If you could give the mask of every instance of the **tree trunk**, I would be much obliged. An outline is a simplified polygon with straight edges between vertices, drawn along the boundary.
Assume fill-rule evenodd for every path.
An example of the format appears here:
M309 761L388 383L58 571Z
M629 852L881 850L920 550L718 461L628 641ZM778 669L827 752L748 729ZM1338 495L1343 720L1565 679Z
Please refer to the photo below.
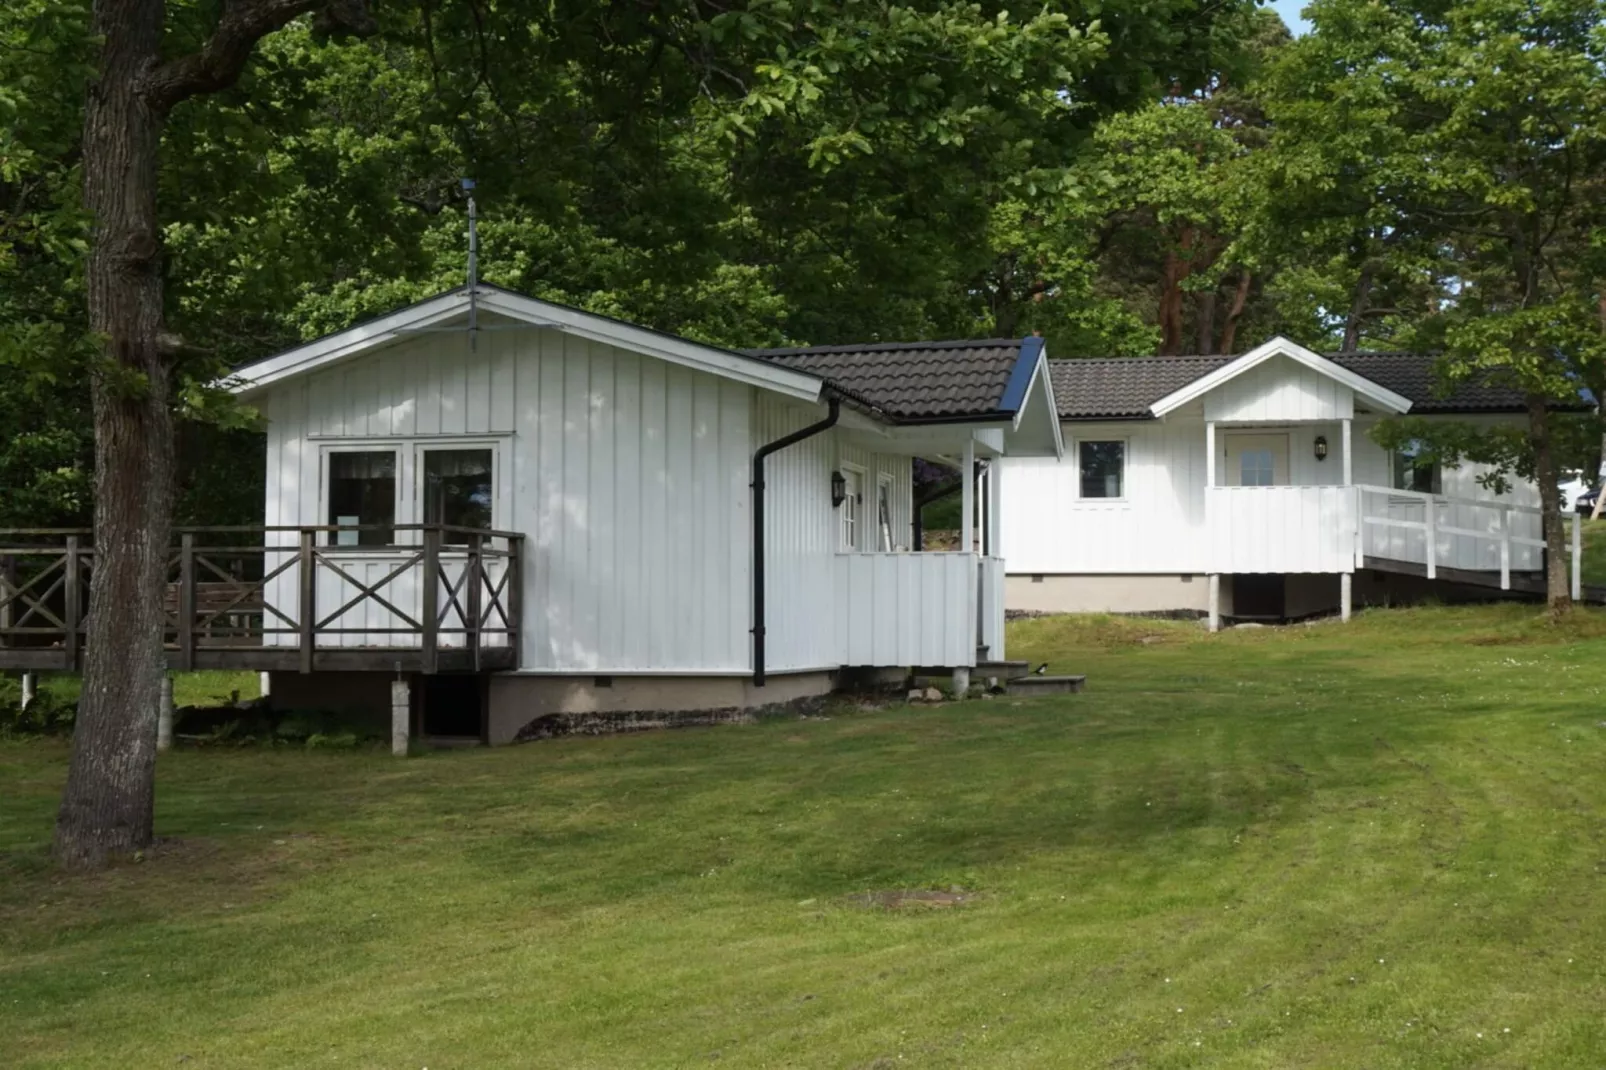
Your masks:
M1218 298L1216 290L1197 292L1195 300L1195 317L1196 353L1207 356L1215 351L1215 320Z
M1535 477L1540 494L1543 536L1545 542L1547 603L1553 615L1563 615L1572 608L1569 554L1561 509L1561 496L1550 434L1547 400L1542 394L1528 394L1526 401L1530 425L1529 435L1535 458Z
M1374 276L1374 265L1369 261L1362 268L1353 293L1351 307L1346 318L1342 349L1346 352L1352 352L1359 348L1361 328L1369 302Z
M67 782L56 825L55 856L67 866L94 865L149 844L153 834L155 727L164 664L161 602L166 573L172 507L173 435L170 368L158 342L164 318L156 185L163 116L141 98L140 81L159 57L164 14L162 0L96 0L93 29L103 40L98 79L89 86L82 145L85 203L95 222L86 271L90 328L103 338L103 353L91 382L96 444L94 545L84 651L84 676Z
M1181 283L1187 273L1183 259L1176 249L1169 249L1165 256L1162 278L1162 286L1157 317L1162 333L1161 355L1179 355L1183 350L1182 310L1183 306ZM1185 228L1181 240L1181 246L1185 251L1191 243L1191 228Z
M1252 275L1248 267L1243 267L1240 276L1223 330L1219 344L1214 351L1218 354L1229 355L1233 353L1236 342L1236 332L1239 320L1246 305L1252 281Z

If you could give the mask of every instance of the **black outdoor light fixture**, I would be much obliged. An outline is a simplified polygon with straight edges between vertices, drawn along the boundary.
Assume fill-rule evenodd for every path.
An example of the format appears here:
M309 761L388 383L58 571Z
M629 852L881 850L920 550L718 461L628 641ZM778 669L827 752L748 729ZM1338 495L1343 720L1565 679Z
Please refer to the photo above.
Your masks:
M831 477L831 499L833 508L840 507L846 499L846 480L841 470L835 470Z
M1314 441L1314 453L1315 457L1318 461L1323 460L1328 456L1328 443L1325 437L1318 435Z

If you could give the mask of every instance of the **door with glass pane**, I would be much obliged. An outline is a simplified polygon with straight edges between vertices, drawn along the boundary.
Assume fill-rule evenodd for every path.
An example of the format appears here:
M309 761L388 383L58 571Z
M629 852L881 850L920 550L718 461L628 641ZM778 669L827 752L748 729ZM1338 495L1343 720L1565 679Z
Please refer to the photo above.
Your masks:
M441 534L437 601L440 618L439 644L443 647L463 646L477 602L481 626L497 629L506 626L491 606L494 600L506 606L506 592L499 589L507 564L501 557L481 557L476 572L469 555L474 530L489 530L497 527L498 501L498 450L492 445L478 442L419 446L416 466L418 522L447 528ZM506 638L486 636L482 642L487 646L503 644Z
M1289 455L1289 436L1285 433L1229 433L1224 436L1223 484L1230 486L1285 486L1290 484Z

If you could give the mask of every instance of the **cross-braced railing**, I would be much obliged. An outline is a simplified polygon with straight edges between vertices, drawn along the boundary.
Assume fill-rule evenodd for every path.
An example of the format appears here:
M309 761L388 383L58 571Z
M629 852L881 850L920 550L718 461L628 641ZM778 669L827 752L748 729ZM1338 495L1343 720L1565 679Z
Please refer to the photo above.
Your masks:
M170 665L176 668L255 667L312 671L319 668L442 670L475 671L516 667L521 613L523 535L517 533L439 525L328 525L305 527L215 527L179 529L169 562L160 607ZM0 530L0 668L79 668L89 613L89 576L95 559L90 533L81 530Z

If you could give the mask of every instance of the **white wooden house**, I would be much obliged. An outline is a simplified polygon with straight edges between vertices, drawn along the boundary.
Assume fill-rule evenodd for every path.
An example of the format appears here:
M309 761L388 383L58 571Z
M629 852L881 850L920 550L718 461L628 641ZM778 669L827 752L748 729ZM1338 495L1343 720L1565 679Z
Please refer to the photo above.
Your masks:
M1041 339L734 352L483 285L458 289L237 370L231 387L262 411L267 425L266 616L294 623L262 637L263 645L301 649L300 670L272 674L276 702L381 701L395 671L322 671L428 643L412 730L507 741L543 713L582 711L660 711L751 706L826 691L843 668L969 667L1003 656L1003 564L998 554L999 497L984 477L965 480L966 516L978 516L981 536L954 553L911 552L911 459L924 456L973 474L1001 456L1057 458L1063 446ZM429 695L437 707L482 710L478 725L431 723ZM494 669L474 676L429 669Z
M1368 433L1379 420L1402 413L1467 421L1523 421L1524 401L1518 392L1487 385L1465 385L1446 395L1438 391L1431 357L1397 353L1348 353L1323 356L1279 337L1239 357L1099 358L1050 362L1065 447L1064 457L1008 458L1003 462L1003 551L1007 564L1006 605L1020 611L1198 612L1212 617L1292 617L1400 596L1413 578L1478 582L1506 588L1530 579L1543 567L1537 491L1530 483L1496 496L1479 483L1476 464L1447 469L1383 451Z

